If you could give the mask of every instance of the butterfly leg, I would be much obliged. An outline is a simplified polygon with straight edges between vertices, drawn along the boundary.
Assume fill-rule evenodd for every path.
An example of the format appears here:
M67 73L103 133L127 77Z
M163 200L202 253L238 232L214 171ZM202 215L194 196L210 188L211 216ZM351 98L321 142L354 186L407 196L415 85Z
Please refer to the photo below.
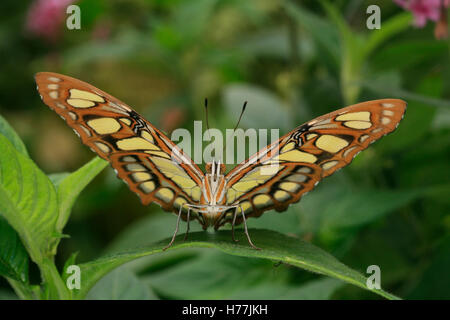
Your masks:
M181 216L182 210L182 206L180 206L180 208L177 220L176 228L172 238L170 242L167 246L163 248L163 252L164 251L170 247L171 247L174 241L177 234L179 228L179 224Z
M234 229L236 219L238 210L238 207L236 207L235 210L232 222L232 240L235 242L239 242L239 240L235 238L235 234Z
M256 247L252 242L248 232L246 221L245 215L241 205L239 203L239 205L243 219L244 225L245 234L246 234L248 241L252 248L256 249L257 250L261 250L261 248Z
M190 228L190 212L191 208L189 207L188 206L187 217L187 227L184 238L183 237L183 241L187 241L185 240L187 239Z

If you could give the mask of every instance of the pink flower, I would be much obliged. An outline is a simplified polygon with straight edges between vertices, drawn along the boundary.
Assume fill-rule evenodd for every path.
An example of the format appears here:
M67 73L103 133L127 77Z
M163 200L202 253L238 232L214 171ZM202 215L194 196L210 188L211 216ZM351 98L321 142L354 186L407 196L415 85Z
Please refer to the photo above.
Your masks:
M66 15L66 8L77 0L35 0L35 2L30 6L27 17L26 28L30 33L46 38L49 40L55 40L59 35L63 27L62 23Z
M441 6L449 7L450 0L394 0L395 4L396 3L405 9L411 11L413 14L415 19L414 24L418 27L424 27L429 19L430 20L435 22L439 20L441 11Z

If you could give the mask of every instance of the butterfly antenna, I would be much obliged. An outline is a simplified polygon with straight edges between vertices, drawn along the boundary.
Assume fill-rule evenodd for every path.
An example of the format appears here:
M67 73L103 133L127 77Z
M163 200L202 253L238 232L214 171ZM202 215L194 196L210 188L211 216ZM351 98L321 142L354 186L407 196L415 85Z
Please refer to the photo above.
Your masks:
M247 101L245 101L243 106L242 109L242 110L237 123L233 130L234 132L238 127L242 117L247 105Z
M247 105L247 101L245 101L242 108L239 118L233 130L233 132L237 129L241 120ZM223 151L227 150L226 149L227 144L228 140L229 139L227 139L223 148Z
M205 98L204 103L205 109L206 125L209 137L210 138L211 138L209 130L210 128L209 129L209 124L208 107L208 102L207 98Z
M209 130L208 109L208 101L206 97L205 99L205 103L204 101L205 109L206 125L208 130Z

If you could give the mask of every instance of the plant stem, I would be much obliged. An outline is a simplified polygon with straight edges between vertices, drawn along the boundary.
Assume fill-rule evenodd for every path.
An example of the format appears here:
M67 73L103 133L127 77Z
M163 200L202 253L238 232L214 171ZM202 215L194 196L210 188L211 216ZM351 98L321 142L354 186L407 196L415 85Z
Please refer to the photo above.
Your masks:
M44 282L48 286L49 294L50 299L70 300L70 294L59 273L52 259L46 257L39 266L41 271L41 275Z
M9 283L18 297L23 300L33 300L36 298L33 293L33 292L29 286L19 281L10 278L6 278Z

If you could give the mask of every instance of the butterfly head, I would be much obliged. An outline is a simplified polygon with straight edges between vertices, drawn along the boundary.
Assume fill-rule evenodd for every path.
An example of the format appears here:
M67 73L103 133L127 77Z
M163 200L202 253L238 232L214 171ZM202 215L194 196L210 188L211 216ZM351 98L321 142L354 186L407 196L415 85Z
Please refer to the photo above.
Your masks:
M224 191L225 179L224 175L225 171L225 165L219 162L214 161L206 164L206 172L207 170L206 178L204 181L204 194L206 201L206 203L213 206L221 203L224 199Z
M226 166L226 165L222 163L221 164L219 160L216 164L216 162L214 159L213 162L208 162L205 167L207 174L217 175L215 176L223 175L225 174Z

